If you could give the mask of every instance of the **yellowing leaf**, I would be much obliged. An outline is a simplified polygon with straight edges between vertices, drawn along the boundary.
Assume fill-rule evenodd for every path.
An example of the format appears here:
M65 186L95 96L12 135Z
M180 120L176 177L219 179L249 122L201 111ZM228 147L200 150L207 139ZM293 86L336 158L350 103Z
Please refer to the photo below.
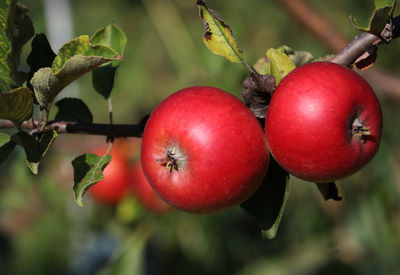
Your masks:
M224 23L222 19L217 13L217 12L207 7L204 1L200 0L197 3L204 28L205 28L205 32L203 36L203 40L206 46L215 54L220 55L224 57L230 61L236 63L242 63L243 57L242 51L238 48L236 40L234 38L231 27Z
M26 14L29 10L28 8L14 0L1 0L0 3L0 93L22 85L25 80L20 74L18 69L21 52L24 45L34 34L34 28L31 20Z
M270 62L270 73L275 77L276 85L291 71L296 68L296 66L291 60L282 50L272 48L267 50L267 54L266 54Z
M5 119L11 120L15 124L18 126L24 121L29 119L32 115L33 109L33 97L32 93L30 89L26 87L20 87L5 93L0 93L0 118Z
M13 135L11 138L15 143L19 145L24 149L26 156L26 161L29 168L33 174L37 175L38 173L39 165L41 160L45 155L54 141L57 136L57 132L53 130L45 132L39 141L29 134L25 132L19 132Z
M52 67L47 67L39 69L33 76L30 82L33 87L36 98L38 102L41 106L45 106L51 103L57 94L64 88L72 82L86 73L101 65L110 61L121 60L122 58L119 54L109 47L102 45L91 45L88 35L83 35L74 39L67 43L62 47L52 63Z
M265 56L256 61L256 62L253 66L253 67L257 73L263 75L270 74L270 63L267 57Z
M100 57L105 60L105 59L112 60L121 60L122 58L119 53L107 46L98 44L99 45L93 45L87 35L82 35L78 37L63 45L63 46L59 51L57 55L52 64L52 70L54 73L58 73L64 69L63 67L67 65L68 61L73 57L79 55L86 57Z

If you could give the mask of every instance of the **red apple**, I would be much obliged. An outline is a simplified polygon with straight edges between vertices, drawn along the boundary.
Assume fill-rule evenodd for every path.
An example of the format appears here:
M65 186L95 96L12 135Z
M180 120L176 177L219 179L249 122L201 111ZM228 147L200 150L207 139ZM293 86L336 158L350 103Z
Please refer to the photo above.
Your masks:
M357 172L371 160L377 151L380 142L382 123L382 112L377 98L372 89L366 81L351 69L337 64L326 62L316 62L299 67L287 75L278 85L272 97L266 116L265 132L271 153L278 163L290 173L302 179L315 182L328 182L340 179Z
M110 205L114 205L118 203L129 190L130 179L129 168L129 164L127 159L119 151L112 147L110 154L112 155L112 160L106 167L103 172L104 178L102 181L98 182L89 188L89 192L94 199L99 202ZM105 150L101 151L97 150L96 153L101 156L105 153Z
M142 167L140 161L133 165L134 166L130 169L131 177L131 185L133 192L135 196L138 200L145 208L151 212L161 214L172 210L173 208L160 198L150 185L147 180L143 172Z
M152 186L159 195L171 205L185 211L195 213L210 213L227 209L239 204L251 196L260 185L266 173L269 161L269 155L264 133L257 120L248 108L238 99L232 95L218 88L199 86L182 89L168 97L153 111L146 125L143 136L142 143L141 159L144 173Z

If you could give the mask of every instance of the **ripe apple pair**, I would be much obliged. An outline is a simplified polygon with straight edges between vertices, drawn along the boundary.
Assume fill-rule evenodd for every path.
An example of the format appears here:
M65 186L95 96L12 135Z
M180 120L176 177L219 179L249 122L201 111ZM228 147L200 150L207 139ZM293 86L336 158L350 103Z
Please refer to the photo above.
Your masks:
M382 120L381 110L376 96L366 81L350 69L336 64L325 62L316 62L299 67L287 75L278 85L272 97L266 116L265 133L252 113L239 99L218 88L199 86L186 88L175 93L163 101L152 113L145 127L142 144L142 164L145 175L156 192L170 204L184 211L196 213L210 213L220 211L237 205L249 198L258 188L267 172L269 161L269 151L279 164L290 173L302 179L317 182L329 182L351 175L363 167L376 153L380 140Z

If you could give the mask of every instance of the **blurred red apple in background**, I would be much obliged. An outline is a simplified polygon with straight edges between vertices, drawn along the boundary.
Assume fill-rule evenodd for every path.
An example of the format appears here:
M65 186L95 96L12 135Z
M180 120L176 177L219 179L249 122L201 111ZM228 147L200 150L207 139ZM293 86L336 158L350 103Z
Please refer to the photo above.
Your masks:
M173 208L160 198L150 185L147 180L142 170L141 162L139 161L133 165L130 170L131 178L131 188L133 189L133 193L138 200L145 208L151 212L156 213L162 213L167 212L173 210Z
M114 205L118 203L127 193L129 189L130 181L129 164L127 158L117 150L117 147L112 147L110 153L112 156L112 160L106 167L103 172L104 178L102 181L98 182L89 188L89 192L92 197L98 202L110 205ZM97 155L101 156L105 153L105 149L95 151Z

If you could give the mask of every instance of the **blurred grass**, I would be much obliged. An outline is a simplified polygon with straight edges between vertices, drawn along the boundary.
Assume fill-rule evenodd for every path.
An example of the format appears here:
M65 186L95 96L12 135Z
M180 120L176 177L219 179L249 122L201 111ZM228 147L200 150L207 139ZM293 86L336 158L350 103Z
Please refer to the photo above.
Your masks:
M380 96L384 112L384 129L380 150L368 166L358 173L340 182L342 202L324 202L313 184L293 178L292 189L277 238L273 240L263 240L254 220L238 208L214 215L200 216L177 212L162 216L154 216L145 212L136 220L128 223L118 220L113 209L97 205L88 198L85 208L80 208L73 202L71 159L104 142L105 137L60 136L55 143L55 148L41 164L39 176L30 175L21 151L14 153L12 158L0 167L0 274L97 274L133 274L125 271L124 262L128 262L128 268L137 269L135 274L372 274L397 274L400 269L400 135L400 121L398 101ZM180 0L89 0L83 1L71 0L75 35L91 34L110 22L114 22L124 30L128 38L125 60L118 71L113 99L115 123L135 123L148 113L164 98L175 91L191 85L210 85L224 89L238 96L242 89L241 82L246 76L245 69L211 53L202 43L203 30L194 1ZM211 1L207 4L217 11L231 27L248 63L253 64L269 48L285 44L297 50L308 50L315 56L327 55L330 51L300 26L274 1ZM311 0L312 5L327 17L350 39L358 33L347 20L350 14L366 20L372 5L362 0L319 1ZM78 81L81 96L93 112L96 122L107 122L107 103L92 89L90 73ZM399 76L400 38L387 45L382 45L376 64ZM42 3L35 0L21 1L32 9L29 14L35 24L36 32L46 32ZM138 245L130 250L127 240L137 237L144 223L151 234L145 245ZM141 255L137 267L125 260L123 255ZM31 217L16 224L17 217ZM24 51L25 56L30 52L28 47Z

